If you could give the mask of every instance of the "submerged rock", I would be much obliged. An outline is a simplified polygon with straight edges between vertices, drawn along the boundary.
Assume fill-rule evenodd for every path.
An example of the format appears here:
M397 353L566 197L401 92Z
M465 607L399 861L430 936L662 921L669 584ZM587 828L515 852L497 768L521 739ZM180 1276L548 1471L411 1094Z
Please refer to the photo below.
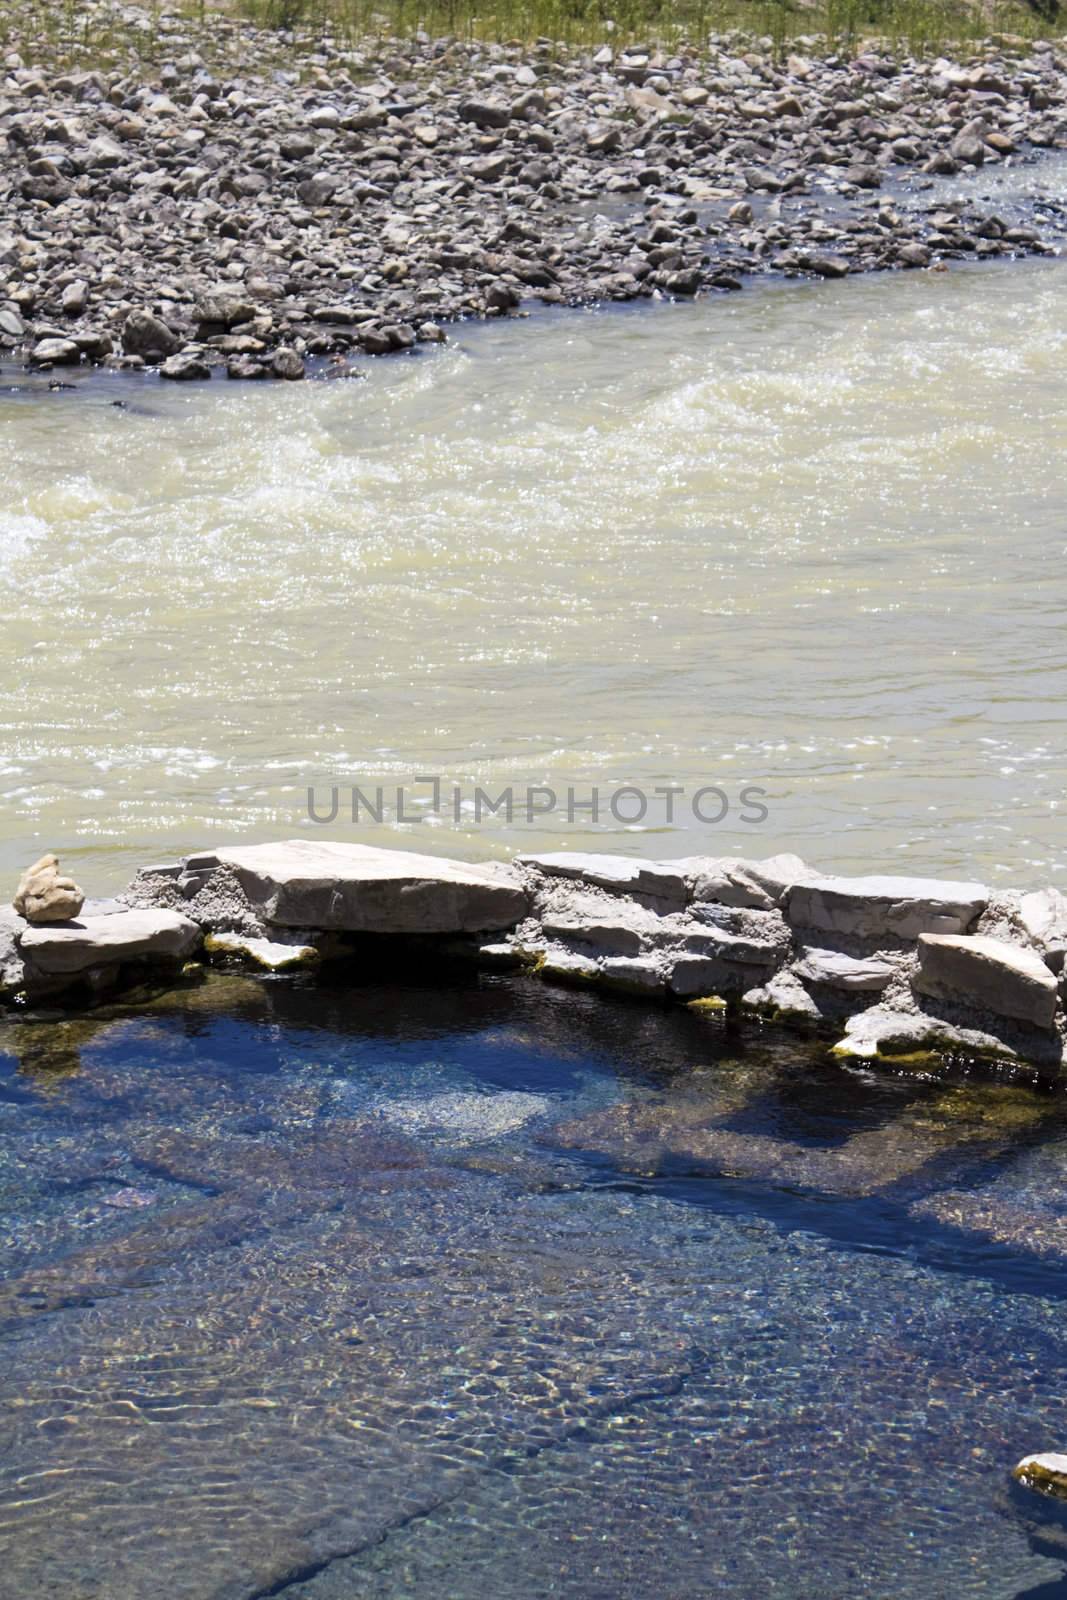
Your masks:
M290 971L314 965L320 958L318 950L311 944L295 941L272 940L243 935L231 931L208 935L205 941L206 954L232 957L264 970L274 972Z
M869 1062L881 1061L902 1066L910 1062L924 1062L946 1055L958 1054L981 1059L1017 1061L1017 1053L1005 1042L991 1034L975 1028L959 1027L939 1019L895 1011L887 1007L877 1006L853 1015L847 1022L843 1037L833 1046L832 1054L846 1061Z
M1009 1482L1011 1504L1027 1532L1035 1551L1061 1559L1067 1558L1067 1455L1054 1452L1032 1454L1023 1458L1012 1471Z
M48 853L27 869L20 880L13 903L16 912L33 925L66 922L78 915L84 903L84 894L72 878L60 875L58 857Z

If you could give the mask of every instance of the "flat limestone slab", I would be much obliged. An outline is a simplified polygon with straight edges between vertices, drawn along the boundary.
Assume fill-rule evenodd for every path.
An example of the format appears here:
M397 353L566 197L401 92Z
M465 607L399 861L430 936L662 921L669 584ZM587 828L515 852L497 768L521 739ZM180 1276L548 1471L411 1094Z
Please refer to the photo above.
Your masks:
M878 876L852 878L827 876L805 884L795 884L789 889L786 901L786 919L794 926L860 938L890 936L907 941L924 933L963 934L988 903L989 889L976 883L906 877Z
M232 868L249 900L266 922L275 926L373 933L454 933L506 928L515 925L527 912L527 896L519 880L504 868L470 865L449 859L364 845L302 839L254 846L221 848L214 852L220 865Z
M886 962L873 958L855 958L838 952L808 947L792 968L794 975L803 981L848 992L883 991L894 976L894 968Z
M1042 1028L1052 1027L1057 1003L1057 981L1036 952L989 938L945 935L923 935L919 941L919 970L913 981L915 990L937 998L967 1002L1000 1016L1025 1021Z
M679 864L617 855L575 852L552 852L519 856L519 860L535 868L546 876L572 879L617 893L666 902L664 909L682 909L686 905L688 893L685 875Z
M98 916L88 915L67 923L36 926L25 925L17 936L21 956L39 971L50 974L75 974L95 967L139 959L180 959L198 946L201 932L193 921L172 910L134 909Z

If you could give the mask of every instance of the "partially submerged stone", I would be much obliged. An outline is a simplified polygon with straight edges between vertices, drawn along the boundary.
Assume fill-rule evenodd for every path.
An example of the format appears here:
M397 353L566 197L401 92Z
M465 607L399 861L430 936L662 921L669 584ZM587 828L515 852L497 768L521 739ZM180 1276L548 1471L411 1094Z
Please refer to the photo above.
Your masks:
M1027 1531L1034 1551L1061 1560L1067 1557L1067 1455L1056 1451L1027 1455L1012 1470L1009 1480L1009 1501Z
M772 1021L805 1024L821 1021L823 1014L818 1004L792 972L788 970L773 975L765 984L749 990L741 996L744 1008Z
M575 952L557 949L546 953L538 969L542 977L564 981L594 981L600 974L600 967L597 962Z
M26 870L21 877L13 902L15 911L33 925L65 922L77 916L82 909L85 899L83 892L71 878L60 874L58 857L48 853Z
M218 849L213 858L232 871L251 905L268 925L353 932L421 934L487 931L511 927L524 917L528 899L519 878L502 868L472 865L444 858L364 845L312 840L292 840L281 843Z
M205 951L210 955L230 956L266 971L275 972L290 971L311 966L319 961L320 953L313 945L296 941L281 941L244 935L233 932L221 932L208 935L205 941Z
M1051 1496L1058 1500L1067 1502L1067 1454L1054 1452L1030 1454L1021 1460L1012 1471L1012 1477L1026 1488Z
M601 965L601 978L610 986L637 993L663 993L666 987L663 973L656 961L647 956L629 957L620 956L607 958Z
M925 934L919 938L919 968L912 985L920 993L941 999L969 1004L1000 1016L1027 1022L1045 1030L1053 1025L1057 1002L1057 981L1041 957L1030 950L987 937Z
M843 1060L868 1063L880 1061L899 1066L928 1063L947 1055L961 1055L971 1058L1013 1061L1018 1059L1015 1051L1001 1039L980 1030L960 1027L934 1018L897 1012L886 1006L877 1006L856 1014L848 1019L843 1037L832 1047L831 1054Z
M189 954L200 942L200 930L194 922L174 911L136 909L108 915L87 916L77 922L25 928L17 938L22 959L44 974L69 975L84 973L93 968L146 959L176 961Z
M863 939L887 937L911 941L923 933L965 933L988 904L989 891L978 883L891 876L877 876L852 878L825 876L806 884L796 884L787 892L785 914L792 926Z

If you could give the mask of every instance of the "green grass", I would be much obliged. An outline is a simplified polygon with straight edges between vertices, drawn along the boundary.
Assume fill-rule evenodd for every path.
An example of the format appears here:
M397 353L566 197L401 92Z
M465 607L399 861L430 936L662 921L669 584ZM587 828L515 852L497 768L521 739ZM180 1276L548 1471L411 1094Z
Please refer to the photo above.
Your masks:
M420 30L430 35L497 42L547 40L578 47L639 41L673 47L704 48L710 34L737 31L784 48L794 39L820 39L831 47L852 48L869 37L884 38L898 51L924 52L952 45L972 46L994 34L1032 39L1048 33L1049 22L1014 0L844 0L816 0L802 5L793 0L384 0L239 0L241 12L265 28L284 29L303 39L326 36L348 43L375 37L411 38Z
M641 42L671 50L705 51L710 35L736 33L777 51L852 52L873 41L901 56L943 52L969 55L991 38L1011 46L1061 29L1018 0L762 0L226 0L210 5L203 0L146 3L148 27L138 28L122 16L120 3L47 5L46 0L0 0L0 48L19 48L27 60L59 59L81 66L163 60L175 52L170 40L178 28L210 59L221 55L220 18L245 21L271 34L270 63L311 50L325 38L338 48L386 49L404 44L419 34L465 41L525 45L544 40L550 51Z

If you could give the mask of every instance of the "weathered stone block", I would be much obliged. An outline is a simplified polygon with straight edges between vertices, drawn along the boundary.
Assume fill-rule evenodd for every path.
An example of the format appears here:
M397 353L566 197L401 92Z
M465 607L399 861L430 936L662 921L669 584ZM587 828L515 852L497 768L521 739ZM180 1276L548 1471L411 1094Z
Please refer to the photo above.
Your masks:
M651 993L665 991L665 981L663 975L655 961L647 957L614 957L603 961L601 968L601 974L605 982L613 986L635 992Z
M1052 1027L1057 1003L1057 985L1054 975L1035 952L986 937L943 935L923 935L919 941L919 970L912 983L919 993L943 999L966 1003L999 1016L1024 1021L1045 1029Z
M283 843L218 849L219 863L232 869L246 897L264 921L272 925L341 931L415 934L490 930L513 926L526 914L527 895L518 877L501 868L474 866L443 858L364 845L312 840L291 840Z
M750 860L739 858L691 858L674 864L686 871L692 902L716 902L727 906L769 909L779 906L792 884L810 881L817 874L796 855L785 853L762 860Z
M685 876L678 863L660 863L644 859L602 854L570 852L524 855L519 860L547 876L571 879L633 897L641 901L652 901L665 911L682 910L688 897Z
M791 969L795 976L804 982L850 992L882 991L894 975L894 968L888 963L877 958L855 958L839 952L808 947Z
M572 943L583 943L622 956L635 956L642 950L642 939L640 933L622 918L554 915L543 916L541 925L546 937Z
M192 951L200 942L200 930L194 922L174 911L137 909L102 916L85 916L78 922L24 928L18 936L19 950L24 960L43 973L72 975L84 972L94 967L140 959L179 959Z
M1067 898L1056 888L1048 888L1023 895L1020 904L1020 921L1024 930L1043 951L1047 963L1056 973L1063 970L1067 953Z
M789 888L785 903L785 915L792 926L859 938L891 937L911 941L923 933L963 934L986 906L990 894L984 886L973 883L905 877L883 876L849 878L828 876Z

